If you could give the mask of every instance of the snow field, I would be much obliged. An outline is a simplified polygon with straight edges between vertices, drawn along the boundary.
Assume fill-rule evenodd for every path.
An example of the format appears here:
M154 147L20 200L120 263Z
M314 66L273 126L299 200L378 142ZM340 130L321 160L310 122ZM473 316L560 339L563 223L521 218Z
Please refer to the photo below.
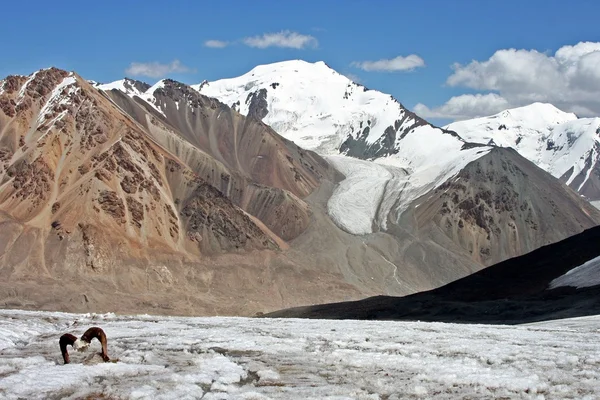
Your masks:
M569 321L518 327L408 322L301 320L292 319L200 318L49 313L2 310L0 317L0 397L8 399L79 398L89 396L130 399L315 399L518 398L530 399L597 398L600 394L600 343L596 339L600 317ZM108 335L109 356L120 359L117 363L97 363L92 351L99 351L99 345L95 340L87 353L70 352L73 363L63 366L58 345L60 335L67 332L80 335L88 326L101 326Z

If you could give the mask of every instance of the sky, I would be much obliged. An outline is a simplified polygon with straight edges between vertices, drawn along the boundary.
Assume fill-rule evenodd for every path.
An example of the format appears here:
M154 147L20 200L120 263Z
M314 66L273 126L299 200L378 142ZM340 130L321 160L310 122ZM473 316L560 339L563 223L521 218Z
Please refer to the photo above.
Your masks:
M569 2L553 0L501 1L464 0L380 1L244 1L210 2L188 1L108 1L96 2L70 1L36 1L3 3L3 19L0 25L3 59L0 63L0 76L15 74L27 75L41 68L52 66L75 71L85 78L105 83L127 76L152 83L165 76L190 84L242 75L257 65L299 58L311 62L324 61L331 67L370 88L391 94L406 106L435 123L492 114L508 108L539 101L550 102L562 109L583 116L600 116L600 30L598 26L600 2L582 0Z

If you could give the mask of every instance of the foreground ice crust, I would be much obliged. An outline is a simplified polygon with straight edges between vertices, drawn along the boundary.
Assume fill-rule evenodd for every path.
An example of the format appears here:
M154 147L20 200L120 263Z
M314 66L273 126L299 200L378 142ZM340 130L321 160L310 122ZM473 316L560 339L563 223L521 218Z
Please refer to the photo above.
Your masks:
M410 322L390 322L224 318L198 318L53 313L0 310L0 399L54 399L102 398L137 399L306 399L505 398L541 399L596 398L600 396L600 364L599 317L587 318L517 327ZM93 352L101 349L95 340L87 353L71 352L73 364L63 365L57 343L60 335L69 332L79 335L91 325L101 326L109 337L109 355L120 360L116 363L96 363Z

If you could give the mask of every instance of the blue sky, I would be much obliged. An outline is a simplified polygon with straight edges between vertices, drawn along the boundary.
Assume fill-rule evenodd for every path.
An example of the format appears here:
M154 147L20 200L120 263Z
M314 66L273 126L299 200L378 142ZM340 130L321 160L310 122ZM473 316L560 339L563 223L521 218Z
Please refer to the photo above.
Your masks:
M438 122L484 114L505 106L517 106L536 100L552 102L564 109L584 115L598 115L600 108L592 93L576 94L578 89L600 90L600 72L596 74L593 67L600 57L600 1L521 0L489 1L485 0L429 1L231 1L226 2L170 1L121 1L5 2L0 27L4 59L0 64L0 75L25 74L52 65L77 72L85 78L105 82L121 79L133 63L154 63L175 66L166 76L188 83L237 76L257 65L289 59L322 60L339 72L355 77L368 87L390 93L407 106ZM422 60L423 66L401 71L365 71L356 62L387 60L411 55ZM249 39L282 32L284 39L294 35L309 40L299 47L251 47ZM570 48L564 64L554 53L565 46L575 46L581 42L593 42L582 51L582 46ZM207 47L206 40L229 42L224 48ZM137 76L152 84L159 77ZM519 53L501 52L508 49L524 50Z

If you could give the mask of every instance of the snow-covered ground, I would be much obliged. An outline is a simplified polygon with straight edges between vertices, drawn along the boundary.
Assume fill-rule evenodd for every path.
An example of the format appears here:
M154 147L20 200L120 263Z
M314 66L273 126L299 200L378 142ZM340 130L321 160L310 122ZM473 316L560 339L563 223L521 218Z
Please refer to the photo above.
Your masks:
M306 399L507 398L557 399L572 398L598 398L600 394L600 344L598 340L600 317L518 327L444 324L440 323L254 319L238 318L195 318L51 313L2 310L0 314L0 399L88 398L161 399ZM101 326L107 334L109 354L119 362L97 364L92 352L100 349L95 340L87 353L70 352L73 363L63 366L58 344L59 335L69 332L80 336L89 326Z
M558 287L567 286L581 288L594 286L600 284L600 257L597 257L569 271L565 274L555 279L550 283L549 288L552 289Z

